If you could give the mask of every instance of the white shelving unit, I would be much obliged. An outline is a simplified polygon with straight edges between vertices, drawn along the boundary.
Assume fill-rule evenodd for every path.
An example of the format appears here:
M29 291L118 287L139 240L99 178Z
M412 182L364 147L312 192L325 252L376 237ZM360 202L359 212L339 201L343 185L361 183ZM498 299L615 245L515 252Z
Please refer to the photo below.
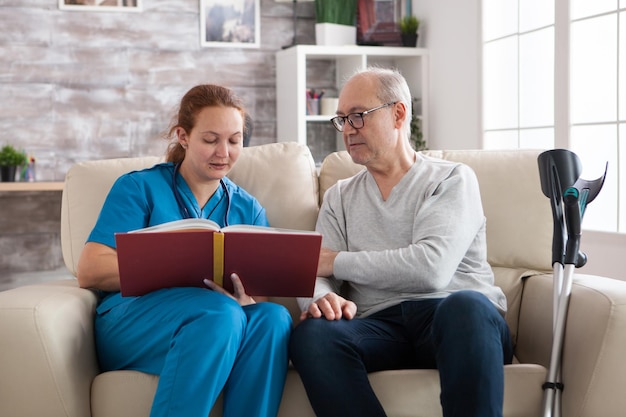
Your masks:
M328 62L328 66L334 66L334 80L327 81L339 92L345 80L356 70L372 65L397 68L407 80L413 97L418 99L421 106L417 106L416 112L421 118L421 126L425 139L428 135L428 50L421 48L365 46L337 46L297 45L277 52L276 58L277 112L277 131L278 141L295 141L311 146L319 138L307 137L307 123L328 123L332 115L311 116L306 114L306 88L319 88L312 79L307 79L307 68L311 65L313 60ZM344 149L341 135L336 135L336 150Z

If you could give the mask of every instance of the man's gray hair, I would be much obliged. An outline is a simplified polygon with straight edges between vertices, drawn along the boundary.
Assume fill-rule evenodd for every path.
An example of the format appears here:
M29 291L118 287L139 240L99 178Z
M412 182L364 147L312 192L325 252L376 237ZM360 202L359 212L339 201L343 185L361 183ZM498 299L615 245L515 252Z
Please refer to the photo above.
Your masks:
M357 70L353 76L359 76L372 77L378 80L378 87L377 96L383 103L396 102L400 102L404 103L407 109L407 116L402 127L403 133L408 141L410 138L410 127L412 116L412 96L407 82L403 75L395 69L371 66L364 69Z

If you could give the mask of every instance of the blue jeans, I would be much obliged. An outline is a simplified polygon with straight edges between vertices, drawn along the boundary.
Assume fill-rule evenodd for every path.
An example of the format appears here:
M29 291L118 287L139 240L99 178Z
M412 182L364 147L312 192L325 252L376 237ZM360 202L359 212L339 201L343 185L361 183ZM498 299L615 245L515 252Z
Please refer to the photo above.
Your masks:
M173 288L153 292L143 296L124 300L110 309L98 312L95 321L95 336L100 365L103 371L125 369L137 370L160 376L151 411L150 417L207 417L219 394L223 392L223 416L228 417L252 416L265 417L276 417L282 396L288 364L288 342L291 330L291 318L286 308L275 303L259 303L242 307L236 301L216 292L200 288Z
M386 415L369 383L367 373L383 370L415 368L439 370L441 385L441 401L444 417L481 417L502 416L504 381L503 365L512 362L512 349L509 331L506 322L491 302L483 295L474 291L459 291L443 299L407 301L367 317L348 320L307 319L299 324L292 333L289 350L291 358L302 379L312 406L318 417L370 417Z

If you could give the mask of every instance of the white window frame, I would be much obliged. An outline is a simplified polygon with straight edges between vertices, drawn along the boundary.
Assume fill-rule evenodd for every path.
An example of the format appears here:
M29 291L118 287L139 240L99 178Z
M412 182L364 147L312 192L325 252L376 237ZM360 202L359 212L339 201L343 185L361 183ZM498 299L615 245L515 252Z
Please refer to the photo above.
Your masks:
M571 28L572 22L570 18L570 0L554 0L555 13L554 18L554 116L553 124L554 134L554 148L570 148L571 127L578 126L571 123L570 114L570 85L571 81L570 62L571 50L570 46ZM520 142L519 137L521 131L533 128L521 127L518 119L517 128L487 130L483 127L483 135L490 132L518 131L518 147ZM626 223L624 219L620 219L619 208L617 214L617 228L615 232L626 236ZM626 122L625 120L619 120L619 115L614 122L608 122L588 125L614 124L618 126ZM626 12L626 7L622 6L615 11L604 14L617 14L618 20L621 12ZM619 194L619 178L617 178L618 184L618 200L625 204L626 196ZM507 36L517 36L519 46L519 36L532 32L518 32ZM494 40L482 41L483 47ZM517 52L519 68L520 52L519 47ZM626 140L626 138L618 136L618 145L620 140ZM616 172L626 169L618 166ZM518 108L520 105L520 95L518 94ZM518 0L518 18L519 16L519 2L524 0ZM618 107L626 104L618 102ZM619 58L617 62L619 75ZM518 75L518 90L519 88L519 73ZM483 84L489 81L483 79ZM619 44L619 30L618 32L618 46ZM576 21L588 19L584 18Z

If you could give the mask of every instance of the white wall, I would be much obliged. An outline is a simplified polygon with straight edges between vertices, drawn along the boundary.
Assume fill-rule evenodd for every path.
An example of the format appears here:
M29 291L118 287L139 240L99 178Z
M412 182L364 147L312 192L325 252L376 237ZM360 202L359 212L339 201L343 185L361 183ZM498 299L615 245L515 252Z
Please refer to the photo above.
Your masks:
M626 280L626 274L624 274L624 266L620 264L621 261L626 252L626 235L613 233L608 233L589 231L583 231L581 242L581 250L587 255L588 259L587 265L579 270L582 273L596 275L606 276L617 279Z
M480 148L482 144L481 85L481 69L480 0L413 0L413 13L422 20L419 45L429 48L431 61L430 82L429 134L427 140L430 149L473 149Z
M429 136L427 140L430 149L479 149L482 145L482 116L481 99L482 93L481 0L412 0L413 13L422 20L419 45L428 48L431 54L430 81ZM626 251L626 235L584 231L580 249L588 255L587 265L579 270L580 273L599 275L626 280L626 275L621 271L625 268L619 264Z

